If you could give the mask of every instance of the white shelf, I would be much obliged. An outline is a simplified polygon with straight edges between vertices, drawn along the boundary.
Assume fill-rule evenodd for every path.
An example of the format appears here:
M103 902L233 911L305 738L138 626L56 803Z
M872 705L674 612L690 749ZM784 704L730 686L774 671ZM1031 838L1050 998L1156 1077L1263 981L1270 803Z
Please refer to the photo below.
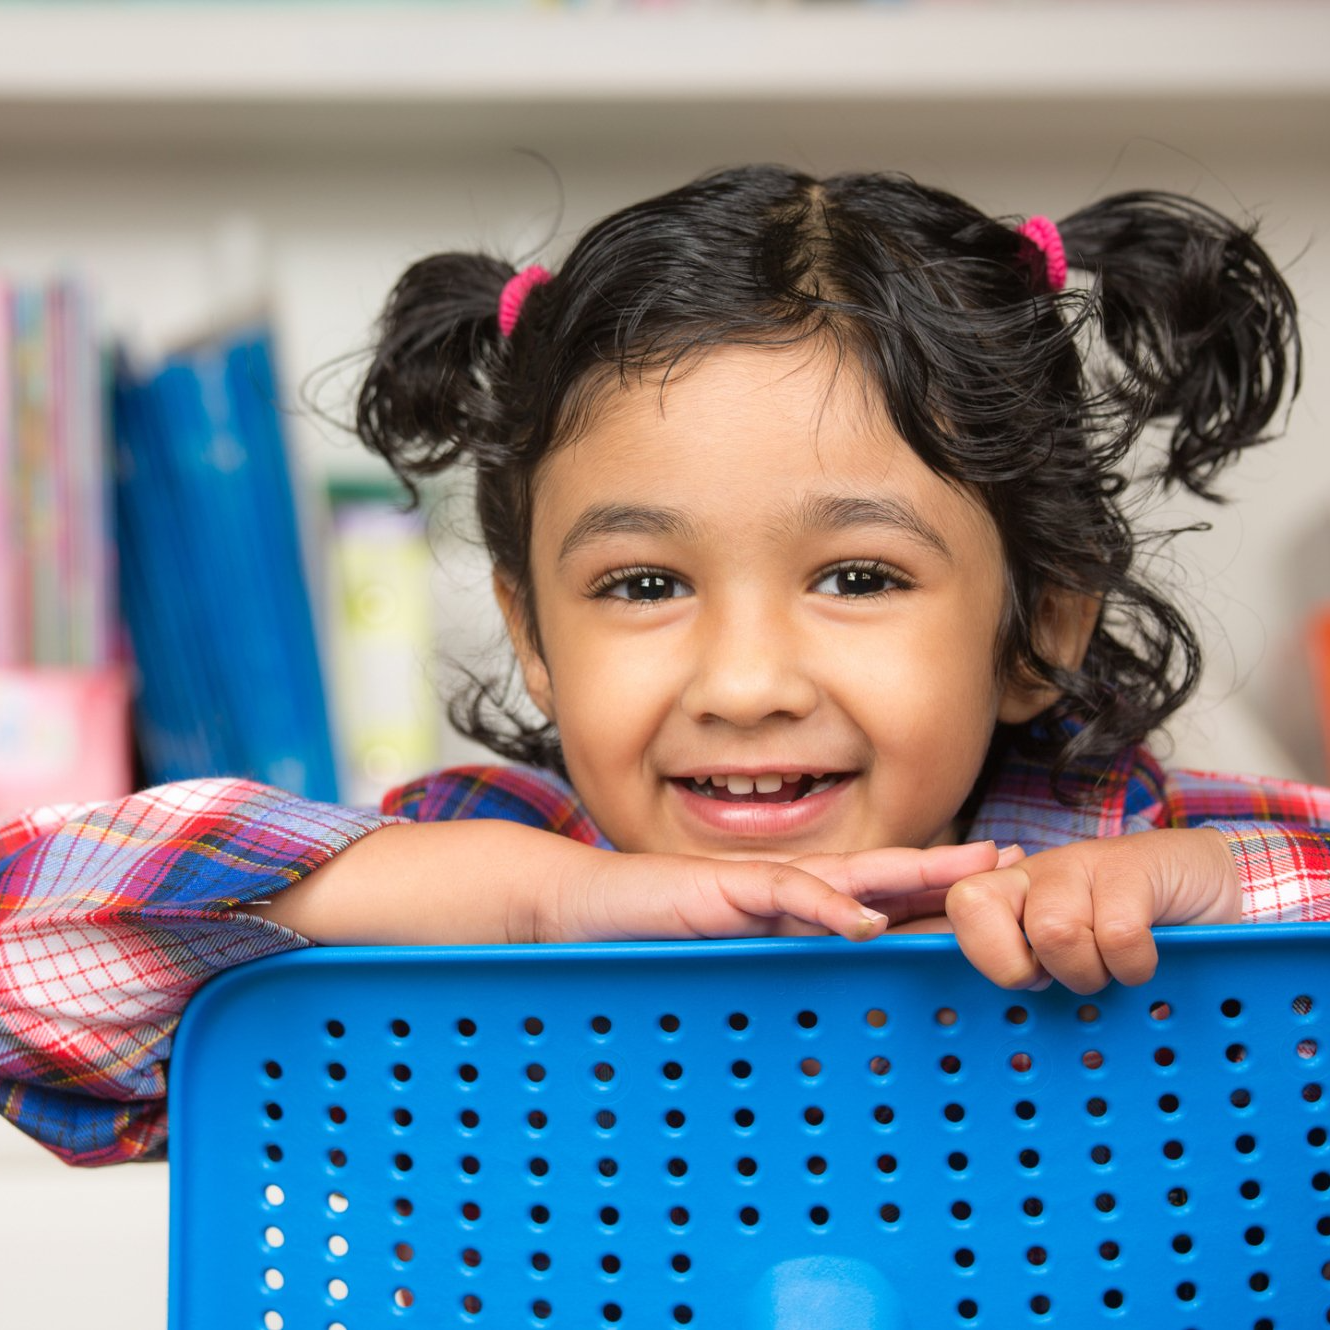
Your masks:
M938 0L933 3L826 4L769 9L682 9L671 12L475 10L453 6L334 4L211 5L19 4L0 6L0 108L151 103L314 105L329 103L599 102L945 98L1289 96L1330 96L1330 6L1281 0L1252 4L1127 0L1081 4L1041 0L1019 5Z

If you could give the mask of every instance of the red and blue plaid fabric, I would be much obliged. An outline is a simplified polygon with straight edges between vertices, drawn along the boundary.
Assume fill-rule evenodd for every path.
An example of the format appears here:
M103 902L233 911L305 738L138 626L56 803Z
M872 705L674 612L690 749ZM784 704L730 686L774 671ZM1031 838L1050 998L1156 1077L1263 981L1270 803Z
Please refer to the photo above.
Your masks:
M364 835L392 821L490 818L517 821L610 849L567 784L550 774L524 768L476 768L442 772L390 793L381 815L311 802L240 780L186 781L101 805L38 810L0 826L0 1112L69 1163L91 1165L161 1157L166 1149L165 1082L173 1032L190 995L210 976L242 961L310 945L304 937L235 909L271 897ZM1074 840L1164 827L1217 826L1228 836L1246 888L1247 919L1330 919L1330 791L1285 782L1165 772L1141 749L1112 768L1082 778L1093 800L1069 809L1050 798L1048 770L1035 762L1010 761L991 788L968 834L1035 850Z

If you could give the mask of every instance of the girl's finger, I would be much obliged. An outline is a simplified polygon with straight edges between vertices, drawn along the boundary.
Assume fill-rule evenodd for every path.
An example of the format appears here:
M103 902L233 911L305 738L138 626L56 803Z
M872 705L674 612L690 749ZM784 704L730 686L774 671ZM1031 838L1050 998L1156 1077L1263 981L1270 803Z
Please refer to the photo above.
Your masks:
M999 852L993 840L959 845L945 845L923 849L896 847L837 854L807 856L794 861L794 865L814 874L837 889L861 899L882 898L929 889L948 888L960 879L991 870L999 866Z
M1097 950L1109 975L1126 984L1139 985L1153 977L1158 961L1157 947L1151 930L1152 902L1149 896L1131 888L1133 884L1125 880L1097 890L1094 899L1094 937Z
M814 874L792 863L754 863L716 864L722 889L733 907L747 915L792 920L817 927L809 930L782 924L781 932L824 931L835 933L853 941L864 941L881 934L889 922L885 915L864 905Z
M907 894L893 895L881 902L870 895L860 898L862 903L872 908L879 909L888 914L893 928L915 919L943 915L945 911L945 903L949 888L942 887L924 890Z
M1009 989L1034 989L1047 987L1050 977L1027 942L1022 929L1026 896L1031 886L1025 868L1020 864L974 875L956 883L946 895L946 912L963 953L978 970L999 985Z
M1154 971L1154 944L1149 932L1153 894L1140 891L1141 876L1130 856L1119 866L1102 854L1090 857L1071 851L1040 856L1028 870L1032 884L1026 900L1024 922L1029 941L1043 966L1060 982L1077 994L1098 991L1116 977L1142 983Z

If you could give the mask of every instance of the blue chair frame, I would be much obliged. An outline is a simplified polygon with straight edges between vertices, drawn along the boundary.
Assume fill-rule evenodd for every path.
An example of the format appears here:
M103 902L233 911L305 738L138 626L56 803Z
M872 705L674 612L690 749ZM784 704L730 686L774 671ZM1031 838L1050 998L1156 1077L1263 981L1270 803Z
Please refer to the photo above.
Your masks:
M1170 1330L1303 1330L1330 1320L1330 1186L1324 1021L1330 1010L1330 924L1159 930L1160 970L1149 984L1080 997L1058 986L1039 994L1002 992L972 970L949 937L900 937L855 947L838 939L485 948L319 949L244 965L208 983L184 1015L171 1065L171 1321L172 1330L336 1330L423 1326L772 1330L1131 1325Z

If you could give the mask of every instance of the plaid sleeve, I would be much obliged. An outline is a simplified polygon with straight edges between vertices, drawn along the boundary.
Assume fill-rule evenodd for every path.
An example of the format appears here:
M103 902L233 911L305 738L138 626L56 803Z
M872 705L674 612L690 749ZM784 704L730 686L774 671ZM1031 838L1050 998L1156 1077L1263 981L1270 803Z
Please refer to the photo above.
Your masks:
M1179 827L1212 827L1224 833L1240 873L1244 892L1243 920L1254 922L1330 920L1330 790L1298 782L1185 772L1171 772L1166 781L1162 810L1163 825Z
M211 779L174 784L101 805L41 809L0 827L0 1113L70 1163L91 1165L160 1157L165 1151L165 1070L176 1025L189 997L207 977L238 963L311 944L290 930L235 911L236 906L262 900L305 876L352 842L395 819L308 801L245 781Z
M423 822L471 819L493 819L521 823L601 848L614 848L595 826L571 786L553 773L531 767L468 766L444 770L391 791L383 801L383 811Z

